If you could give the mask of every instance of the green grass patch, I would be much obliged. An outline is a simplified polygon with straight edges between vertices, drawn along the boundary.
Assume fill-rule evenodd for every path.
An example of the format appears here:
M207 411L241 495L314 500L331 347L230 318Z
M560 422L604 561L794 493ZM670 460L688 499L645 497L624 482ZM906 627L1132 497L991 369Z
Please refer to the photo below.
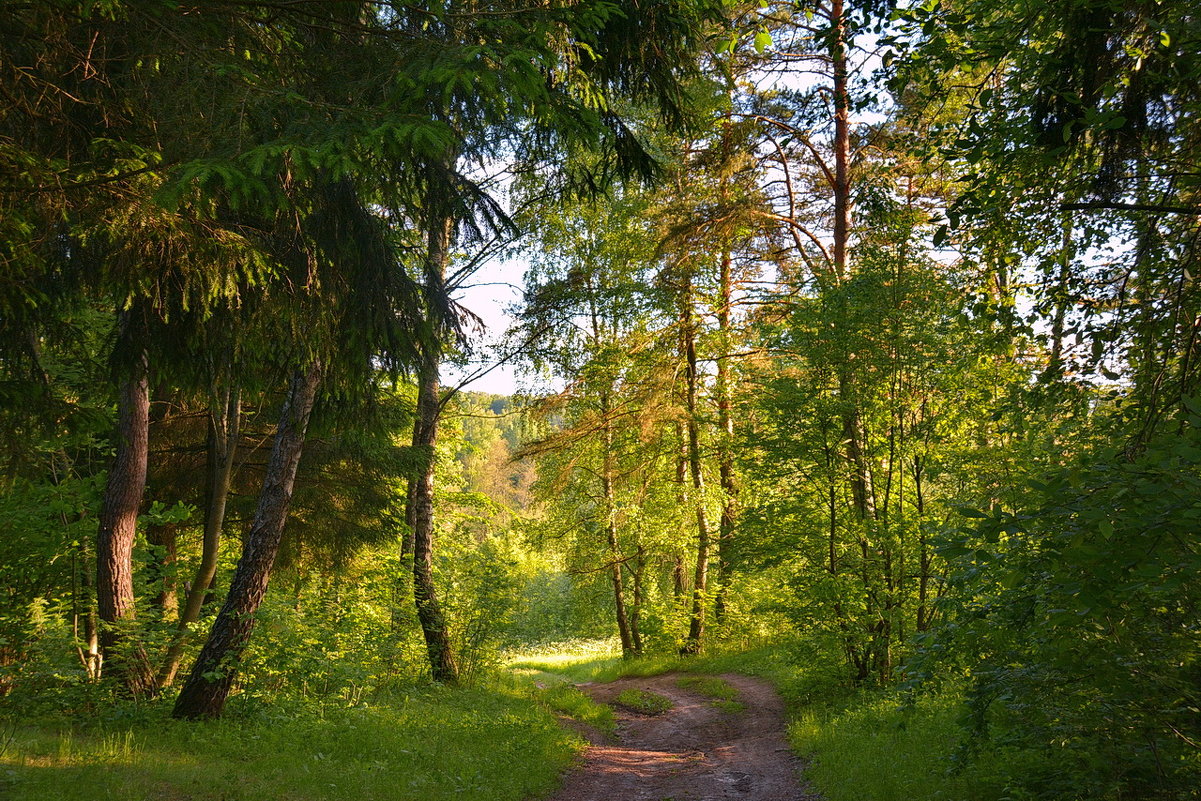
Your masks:
M554 711L592 727L606 736L612 736L616 730L616 721L612 707L598 703L570 683L558 683L545 688L538 694L538 698Z
M988 781L978 766L956 772L949 759L959 745L961 733L957 723L962 701L954 692L919 697L913 704L905 704L895 693L861 692L844 708L812 708L801 710L790 726L789 735L795 749L811 761L806 773L826 801L913 801L923 799L988 801L1000 797L1000 789Z
M672 701L666 697L648 690L631 688L623 691L614 700L620 705L637 712L649 715L658 715L670 710L674 705Z
M449 690L429 688L347 709L325 710L270 708L259 719L188 723L166 719L166 709L140 716L137 722L89 726L6 724L3 737L12 739L0 759L0 797L10 801L162 801L397 801L444 801L467 798L518 800L549 793L582 746L581 739L561 728L547 707L528 694L491 689Z
M745 710L745 705L738 701L739 694L738 690L723 679L717 676L699 675L689 675L680 678L676 683L682 688L712 699L712 705L726 714L738 714Z
M680 687L712 699L727 701L735 701L739 696L739 691L723 679L717 676L697 675L688 675L680 678L677 683Z

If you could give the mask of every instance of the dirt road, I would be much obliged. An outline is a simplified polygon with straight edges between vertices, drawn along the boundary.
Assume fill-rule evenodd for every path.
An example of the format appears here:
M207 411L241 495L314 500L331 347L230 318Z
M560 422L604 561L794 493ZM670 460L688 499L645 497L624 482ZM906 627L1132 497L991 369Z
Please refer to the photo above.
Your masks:
M736 703L722 703L681 686L682 673L654 677L624 679L606 684L584 685L580 688L599 702L614 705L619 723L615 743L595 740L585 753L582 764L566 777L563 787L550 801L716 801L735 798L744 801L818 801L799 781L800 765L787 746L782 702L769 684L737 674L720 676L738 692ZM615 702L623 690L647 690L670 699L673 708L656 715L640 714Z

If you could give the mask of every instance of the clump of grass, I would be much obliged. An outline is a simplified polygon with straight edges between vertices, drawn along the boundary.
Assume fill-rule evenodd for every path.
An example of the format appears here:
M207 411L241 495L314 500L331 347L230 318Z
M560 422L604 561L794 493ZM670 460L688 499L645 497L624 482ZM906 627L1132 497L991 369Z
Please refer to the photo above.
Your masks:
M688 675L680 678L676 683L682 688L713 699L712 706L727 714L738 714L745 710L745 705L738 701L739 693L737 689L720 677L703 675Z
M555 711L593 728L605 735L612 736L616 729L616 722L612 707L598 703L570 683L558 683L541 690L539 694L540 700Z
M680 687L710 698L726 701L735 701L739 695L739 691L723 679L717 676L689 675L680 678L677 683Z
M649 715L657 715L667 711L674 706L671 700L657 693L646 690L631 688L621 692L615 699L618 704L634 711Z

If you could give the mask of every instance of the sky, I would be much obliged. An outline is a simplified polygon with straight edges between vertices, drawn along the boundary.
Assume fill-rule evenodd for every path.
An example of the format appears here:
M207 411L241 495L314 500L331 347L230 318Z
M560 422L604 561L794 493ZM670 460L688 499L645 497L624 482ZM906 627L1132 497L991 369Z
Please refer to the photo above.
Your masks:
M491 356L489 345L495 344L514 320L507 309L521 300L523 280L526 264L522 259L491 259L480 268L469 285L465 286L456 299L467 309L483 320L485 332L472 335L476 355L484 364L473 364L467 371L448 365L444 370L444 386L454 386L471 373L490 367L495 362L486 359ZM513 395L519 387L516 372L512 364L501 364L462 388L466 391L472 391L503 395Z

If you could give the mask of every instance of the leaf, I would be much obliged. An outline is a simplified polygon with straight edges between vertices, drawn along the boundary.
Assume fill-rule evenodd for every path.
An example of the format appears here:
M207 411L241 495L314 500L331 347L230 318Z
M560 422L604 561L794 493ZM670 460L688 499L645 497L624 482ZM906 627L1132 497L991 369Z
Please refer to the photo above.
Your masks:
M755 50L759 53L763 53L773 42L771 34L765 31L761 31L756 34L754 41Z

